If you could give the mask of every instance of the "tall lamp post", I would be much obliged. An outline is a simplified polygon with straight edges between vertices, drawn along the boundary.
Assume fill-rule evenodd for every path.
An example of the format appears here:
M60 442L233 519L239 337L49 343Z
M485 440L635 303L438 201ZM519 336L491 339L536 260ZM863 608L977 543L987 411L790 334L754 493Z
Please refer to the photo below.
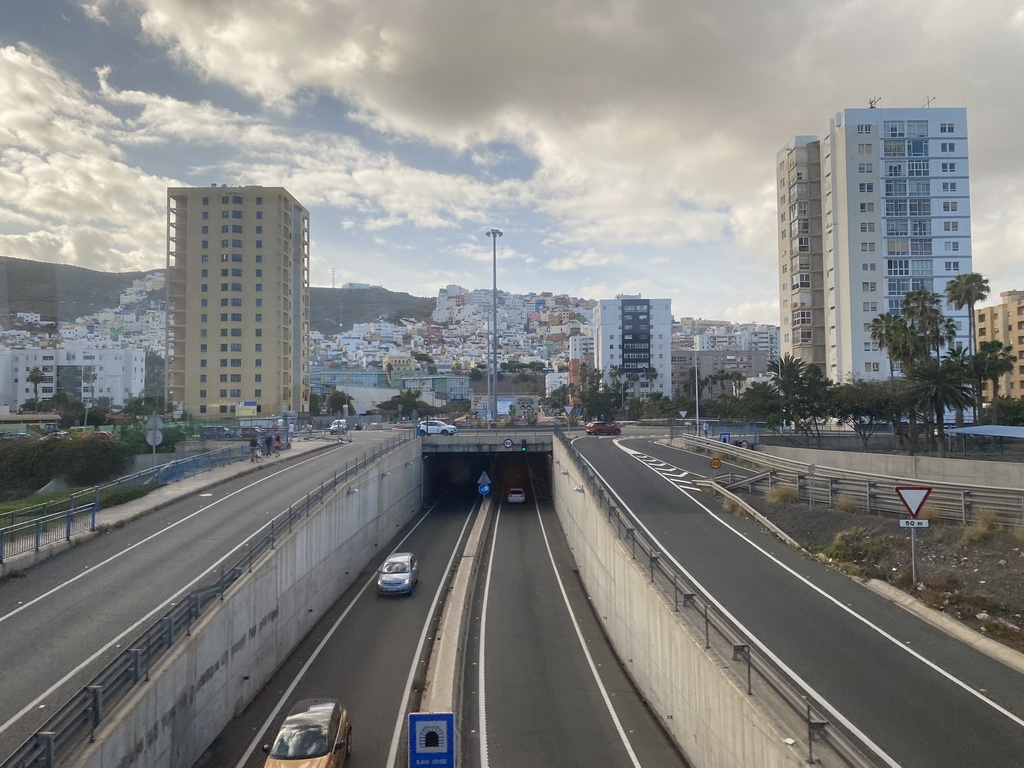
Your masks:
M497 402L498 358L497 302L496 263L496 240L504 234L499 229L491 229L485 234L492 239L492 334L491 371L489 381L489 398L490 420L496 423L498 416Z

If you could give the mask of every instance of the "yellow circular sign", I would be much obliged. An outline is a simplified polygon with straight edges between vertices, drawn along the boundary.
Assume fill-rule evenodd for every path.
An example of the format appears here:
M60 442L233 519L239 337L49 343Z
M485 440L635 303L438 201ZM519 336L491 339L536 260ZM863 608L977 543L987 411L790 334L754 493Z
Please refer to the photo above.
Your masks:
M718 457L710 459L710 465L712 469L716 469L721 468L722 462Z

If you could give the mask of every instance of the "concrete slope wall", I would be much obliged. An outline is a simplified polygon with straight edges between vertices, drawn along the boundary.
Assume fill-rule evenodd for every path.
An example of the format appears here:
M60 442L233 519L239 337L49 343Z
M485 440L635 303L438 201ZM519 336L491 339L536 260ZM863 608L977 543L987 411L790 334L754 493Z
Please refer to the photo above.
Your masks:
M420 511L422 503L422 463L418 444L413 441L385 456L333 496L322 509L277 542L276 547L226 593L223 602L195 624L190 637L180 642L120 708L118 717L104 726L75 765L84 768L190 768L224 727L251 700L296 645L401 528Z
M735 768L742 765L763 768L795 768L807 764L772 726L773 718L756 704L703 648L703 640L692 636L663 594L651 588L648 577L598 507L589 489L574 491L582 485L575 472L554 472L552 479L556 510L573 552L585 586L615 648L632 677L678 745L695 768ZM573 467L564 446L555 440L552 456L564 467Z
M970 485L1019 489L1024 487L1024 474L1019 463L947 458L866 453L858 451L835 451L776 446L757 446L757 452L820 466L892 477L919 479L923 481L938 480L945 482Z

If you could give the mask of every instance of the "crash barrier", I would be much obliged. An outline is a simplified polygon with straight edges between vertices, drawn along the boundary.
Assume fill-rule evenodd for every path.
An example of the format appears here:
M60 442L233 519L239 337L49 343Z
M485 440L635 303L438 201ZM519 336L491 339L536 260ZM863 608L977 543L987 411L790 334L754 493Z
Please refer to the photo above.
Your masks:
M1024 526L1024 490L892 476L817 465L693 437L685 436L673 439L670 444L695 452L725 458L729 461L752 468L755 474L742 477L732 477L719 472L716 479L721 486L732 491L742 490L751 493L764 493L776 486L788 486L796 489L799 497L810 505L831 506L841 499L867 514L906 515L907 510L896 490L901 487L930 487L931 491L918 517L958 523L967 526L978 522L984 513L993 524L1016 527Z
M713 601L657 549L563 432L554 443L552 476L556 511L571 546L581 578L619 658L629 660L627 668L639 690L689 760L696 768L725 768L741 764L794 768L810 763L861 768L884 764L813 691L787 673Z
M96 529L96 513L100 510L102 497L127 488L138 487L154 488L197 475L248 458L248 446L227 448L173 461L128 475L113 481L74 493L67 498L43 503L0 514L0 563L13 556L30 551L37 551L44 546L62 541L69 541L74 534Z
M368 469L411 441L399 438L383 445L338 472L275 517L246 544L245 551L233 564L222 567L212 582L190 592L137 637L127 642L127 648L61 708L3 764L3 768L51 768L69 763L86 743L93 743L100 728L117 718L125 698L150 681L150 673L169 653L185 644L197 623L216 613L212 607L221 605L229 588L265 561L262 557L276 550L287 536L316 516L326 501L335 501L346 484L351 491ZM196 727L213 728L211 717L193 718ZM299 620L290 630L297 641L306 633ZM304 607L300 619L304 622L314 622L320 614L307 613ZM270 674L279 662L269 656L262 661ZM373 552L372 543L359 542L358 553ZM259 687L247 672L245 680L254 693ZM340 497L358 499L372 495L368 493L347 496L342 493ZM195 693L202 681L185 682ZM337 598L323 595L325 609ZM175 696L171 698L170 709L181 708ZM186 750L193 745L176 744L175 749ZM293 562L288 570L294 578L297 569ZM413 492L404 486L399 492L407 496ZM290 646L283 644L277 650L285 653ZM321 543L327 538L320 534L317 538ZM275 602L278 598L276 590L271 597ZM261 629L270 621L264 617ZM404 466L413 466L411 459Z

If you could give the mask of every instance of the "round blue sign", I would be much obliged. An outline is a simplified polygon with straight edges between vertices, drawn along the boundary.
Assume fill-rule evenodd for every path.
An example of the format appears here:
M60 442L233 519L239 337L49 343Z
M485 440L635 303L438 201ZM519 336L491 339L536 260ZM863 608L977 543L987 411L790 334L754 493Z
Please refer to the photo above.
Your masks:
M478 484L478 490L480 494L485 496L489 494L490 490L490 485L485 483Z

